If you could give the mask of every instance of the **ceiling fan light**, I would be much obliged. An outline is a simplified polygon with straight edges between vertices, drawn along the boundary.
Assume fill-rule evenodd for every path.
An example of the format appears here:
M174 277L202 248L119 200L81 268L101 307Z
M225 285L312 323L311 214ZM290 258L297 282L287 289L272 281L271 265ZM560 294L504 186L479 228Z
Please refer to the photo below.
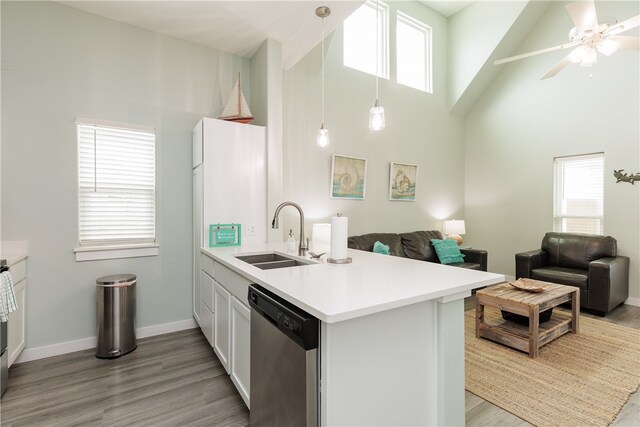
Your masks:
M596 49L592 48L587 48L580 64L581 66L585 67L589 67L595 65L597 62L597 53Z
M607 56L611 56L613 54L619 49L621 41L609 38L601 40L597 46L597 50L603 54Z
M583 59L585 56L587 49L583 44L575 49L569 54L568 59L571 63L580 63L584 60Z

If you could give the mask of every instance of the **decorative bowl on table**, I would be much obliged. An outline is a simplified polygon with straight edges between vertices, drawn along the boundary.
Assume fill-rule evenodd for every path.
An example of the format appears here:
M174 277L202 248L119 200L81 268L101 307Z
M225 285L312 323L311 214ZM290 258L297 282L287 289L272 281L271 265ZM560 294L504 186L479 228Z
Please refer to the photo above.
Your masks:
M529 292L533 292L537 293L542 292L550 288L551 285L545 282L541 281L524 278L521 278L512 282L507 282L512 286L517 289Z

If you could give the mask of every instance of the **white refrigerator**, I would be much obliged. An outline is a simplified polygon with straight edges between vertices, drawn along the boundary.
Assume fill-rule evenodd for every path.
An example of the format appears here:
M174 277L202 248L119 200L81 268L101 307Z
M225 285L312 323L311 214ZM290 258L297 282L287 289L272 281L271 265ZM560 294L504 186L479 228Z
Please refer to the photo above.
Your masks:
M210 247L209 230L211 224L241 224L241 244L265 243L267 239L267 204L266 135L264 127L208 118L202 118L195 127L193 133L193 316L200 325L200 247Z

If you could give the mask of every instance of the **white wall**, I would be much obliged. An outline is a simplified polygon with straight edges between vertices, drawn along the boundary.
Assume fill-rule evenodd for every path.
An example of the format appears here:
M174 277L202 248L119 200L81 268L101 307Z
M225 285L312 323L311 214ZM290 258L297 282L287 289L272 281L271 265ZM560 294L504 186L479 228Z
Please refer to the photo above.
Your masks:
M544 233L552 230L553 157L598 152L605 152L605 233L618 239L618 252L631 258L630 296L639 302L640 218L640 186L623 183L616 184L612 172L622 168L630 172L640 172L640 94L639 90L640 60L636 51L621 51L610 57L599 56L597 67L587 68L570 65L554 78L542 81L541 77L565 55L567 51L550 53L508 64L467 117L465 133L466 182L465 203L468 242L484 247L489 250L489 270L510 275L515 274L514 253L539 247ZM568 30L573 26L564 8L564 3L554 3L516 52L525 52L559 44L566 40ZM598 15L622 20L640 13L638 2L597 2Z
M6 240L28 240L30 245L27 323L27 347L35 347L95 336L95 279L101 276L116 273L135 273L138 278L138 300L137 327L147 327L191 318L191 136L193 127L201 117L220 113L233 85L238 71L242 71L245 94L249 95L249 60L112 21L52 2L2 2L2 237ZM73 250L77 245L77 214L76 141L74 120L77 116L155 126L157 133L157 234L161 254L155 257L75 263Z
M451 108L458 102L473 80L484 66L496 47L500 43L530 0L520 0L507 2L485 1L472 3L451 17L449 21L449 33L451 49L448 54L450 75L448 97Z
M254 124L266 126L267 138L267 161L268 181L267 208L268 216L272 214L276 208L283 200L282 190L283 186L282 178L283 128L283 94L282 47L281 43L271 39L267 39L251 59L252 111L256 119ZM269 222L267 230L267 241L279 241L281 234L279 230L272 229Z
M308 226L315 222L325 222L338 211L349 217L349 235L373 232L401 232L417 230L441 229L443 218L463 216L464 162L462 120L449 114L447 103L447 19L416 2L390 2L390 34L395 32L394 10L398 8L431 26L433 31L434 94L428 94L396 83L393 64L390 80L380 79L380 100L386 111L386 130L375 133L368 130L368 115L375 99L375 77L342 65L342 31L338 30L333 37L327 36L325 85L326 89L325 126L330 132L331 144L323 150L315 145L316 135L321 123L320 78L321 53L319 45L285 75L284 96L285 113L284 170L285 198L299 203L305 211ZM367 159L366 199L362 201L330 199L331 157L333 153ZM416 202L388 201L389 163L392 161L419 164ZM291 227L297 235L298 214L293 211L283 229L283 237ZM395 49L392 41L390 60L395 61Z

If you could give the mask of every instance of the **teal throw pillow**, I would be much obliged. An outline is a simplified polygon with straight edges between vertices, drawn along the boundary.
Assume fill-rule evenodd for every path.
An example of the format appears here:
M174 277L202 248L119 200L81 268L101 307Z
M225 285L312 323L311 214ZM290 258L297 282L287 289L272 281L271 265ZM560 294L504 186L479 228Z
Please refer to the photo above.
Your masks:
M430 239L442 264L451 264L464 262L464 255L461 253L456 241L455 240L447 239L442 240L438 239Z
M373 252L386 255L390 255L390 248L389 246L384 244L379 241L376 241L373 246Z

